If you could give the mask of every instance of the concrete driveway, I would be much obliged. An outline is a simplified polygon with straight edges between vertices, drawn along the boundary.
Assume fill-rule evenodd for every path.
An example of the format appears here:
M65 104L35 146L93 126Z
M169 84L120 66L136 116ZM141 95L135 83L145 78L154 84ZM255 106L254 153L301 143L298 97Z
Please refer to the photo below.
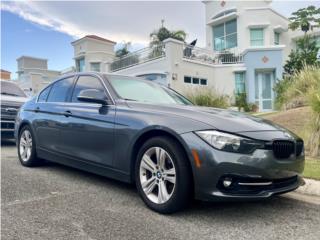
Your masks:
M134 187L129 185L98 176L55 164L50 164L35 168L23 168L18 161L15 147L13 143L3 143L1 148L2 152L1 161L1 215L2 239L31 239L36 240L55 239L153 239L254 239L320 239L320 205L302 202L284 197L277 197L265 201L245 203L207 203L195 201L190 208L177 214L167 216L155 213L146 208L138 196Z

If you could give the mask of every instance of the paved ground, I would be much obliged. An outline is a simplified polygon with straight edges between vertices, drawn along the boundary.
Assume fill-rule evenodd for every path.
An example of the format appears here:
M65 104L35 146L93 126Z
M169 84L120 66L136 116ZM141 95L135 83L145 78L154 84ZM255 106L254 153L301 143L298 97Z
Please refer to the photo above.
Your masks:
M320 239L320 205L307 203L283 197L277 197L268 201L245 203L210 203L196 202L186 211L173 215L168 216L160 215L151 211L145 207L132 186L124 184L91 174L54 164L31 169L22 167L18 162L15 148L13 144L6 144L1 147L2 152L1 161L1 185L2 202L1 206L2 228L1 239L32 239L36 240L55 239L140 239L273 239Z

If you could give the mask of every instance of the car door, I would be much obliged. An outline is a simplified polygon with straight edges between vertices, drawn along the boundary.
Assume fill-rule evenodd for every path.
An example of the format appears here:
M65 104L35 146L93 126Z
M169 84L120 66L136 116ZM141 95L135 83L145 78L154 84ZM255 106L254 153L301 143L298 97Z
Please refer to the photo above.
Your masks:
M35 117L33 123L37 138L37 147L42 149L56 152L59 151L59 145L61 144L60 137L60 127L61 123L64 119L64 115L62 115L62 110L69 93L72 89L73 85L74 77L72 76L57 81L43 90L39 95L34 109L35 113Z
M104 93L110 99L104 84L100 78L92 75L80 75L77 80L69 100L64 106L64 110L65 114L63 123L61 127L61 147L59 150L65 154L76 158L80 160L111 166L112 165L114 150L114 131L115 109L115 105L104 105L95 103L81 102L76 98L82 90L89 89L95 89Z

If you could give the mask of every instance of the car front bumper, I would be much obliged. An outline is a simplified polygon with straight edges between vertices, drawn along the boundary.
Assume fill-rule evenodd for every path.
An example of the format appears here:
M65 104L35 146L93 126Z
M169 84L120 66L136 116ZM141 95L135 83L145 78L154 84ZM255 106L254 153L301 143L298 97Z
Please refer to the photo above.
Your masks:
M15 120L9 119L1 119L1 138L4 139L10 138L14 138L15 124Z
M300 156L291 155L289 159L276 159L273 154L273 150L258 149L251 154L240 154L221 151L215 149L206 143L195 134L191 132L181 135L187 146L189 158L192 166L194 184L195 198L203 200L233 200L246 199L244 200L267 198L273 195L288 192L296 189L304 183L300 175L303 171L304 167L304 156L303 152ZM225 187L224 180L231 181L230 187Z

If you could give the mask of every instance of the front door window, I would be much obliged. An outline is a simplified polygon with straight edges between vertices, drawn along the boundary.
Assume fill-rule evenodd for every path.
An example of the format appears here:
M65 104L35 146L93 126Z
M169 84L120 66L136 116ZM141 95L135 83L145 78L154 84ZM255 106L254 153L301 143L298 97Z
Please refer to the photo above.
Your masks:
M260 111L269 111L273 109L273 91L272 91L274 79L274 74L273 70L268 72L258 72L256 73L255 82L255 95L256 103L259 107Z

